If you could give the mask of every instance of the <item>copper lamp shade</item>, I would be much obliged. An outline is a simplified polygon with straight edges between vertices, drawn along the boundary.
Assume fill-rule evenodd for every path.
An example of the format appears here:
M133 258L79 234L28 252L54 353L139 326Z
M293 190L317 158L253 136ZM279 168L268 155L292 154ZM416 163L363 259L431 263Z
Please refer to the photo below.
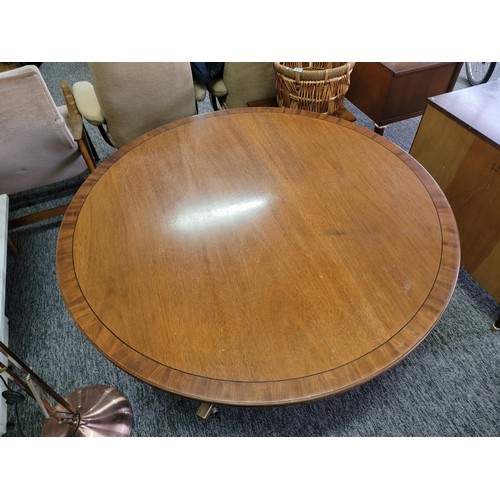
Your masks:
M46 419L41 432L41 437L125 437L131 434L133 423L132 411L128 400L117 389L102 385L92 385L78 390L65 397L66 401L77 409L79 419L75 422L68 422L52 416ZM65 409L57 403L54 410L64 413Z
M104 385L93 385L79 389L64 398L56 392L38 376L4 344L0 341L0 353L5 355L9 364L5 364L0 361L0 372L4 372L27 393L34 398L46 418L40 435L44 437L126 437L132 433L133 419L131 407L127 398L115 388Z

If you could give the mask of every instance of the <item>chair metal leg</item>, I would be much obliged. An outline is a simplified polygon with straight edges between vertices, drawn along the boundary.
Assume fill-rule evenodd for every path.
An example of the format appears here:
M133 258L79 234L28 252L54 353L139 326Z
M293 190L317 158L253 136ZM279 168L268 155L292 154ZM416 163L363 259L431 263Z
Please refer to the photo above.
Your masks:
M99 163L100 159L96 150L85 127L86 126L82 126L83 134L83 139L91 155L94 165L98 165L96 164Z
M108 135L106 130L104 126L99 124L98 129L100 132L102 137L108 145L109 145L114 148L116 148L111 142Z
M217 111L219 109L217 99L218 98L211 93L209 95L211 104L214 110L215 111Z

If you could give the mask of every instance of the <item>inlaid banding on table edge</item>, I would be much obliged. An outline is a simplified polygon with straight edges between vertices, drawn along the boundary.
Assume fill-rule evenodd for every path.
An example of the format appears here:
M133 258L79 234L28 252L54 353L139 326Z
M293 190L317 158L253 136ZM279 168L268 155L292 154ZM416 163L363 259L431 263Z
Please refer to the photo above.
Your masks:
M224 379L206 376L192 372L188 372L169 365L143 354L139 352L132 346L123 341L115 332L102 322L86 298L80 286L79 289L80 295L90 311L92 311L95 321L97 321L105 331L114 336L116 340L131 350L150 360L152 362L170 370L176 371L183 374L204 379L225 382L247 384L256 384L277 382L284 382L290 380L296 380L319 376L342 368L348 364L358 362L363 358L372 354L375 350L380 349L391 342L404 330L409 327L410 324L421 311L425 307L430 307L427 303L437 283L441 268L441 263L439 268L432 287L419 309L415 313L413 317L397 331L384 342L372 350L359 357L347 361L341 365L323 371L286 379L254 380L246 380ZM75 270L74 271L77 284L78 282ZM415 344L415 347L419 344Z
M386 344L390 344L402 331L407 329L411 323L424 307L430 307L427 303L438 281L439 271L432 288L424 301L413 317L409 319L407 323L384 342L372 350L357 358L347 361L343 364L330 369L297 377L286 379L260 380L247 380L225 379L210 377L190 372L184 371L158 361L150 357L140 353L132 346L127 344L101 321L86 299L84 294L80 288L81 297L85 302L89 310L93 313L95 321L99 323L104 330L114 336L117 341L138 354L147 358L152 362L170 370L178 372L187 375L203 379L241 384L250 384L277 383L320 376L342 368L349 364L357 362L363 358L372 354L375 350L382 349ZM414 344L413 348L417 347L420 342ZM423 337L420 341L424 340Z

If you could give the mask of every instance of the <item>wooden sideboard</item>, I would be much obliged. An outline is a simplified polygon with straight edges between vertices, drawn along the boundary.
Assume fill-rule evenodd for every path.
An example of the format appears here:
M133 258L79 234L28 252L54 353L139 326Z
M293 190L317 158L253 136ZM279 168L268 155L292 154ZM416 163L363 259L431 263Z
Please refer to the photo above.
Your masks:
M453 90L463 63L445 62L357 62L352 72L350 84L346 97L354 105L375 122L375 132L382 134L386 125L399 121L421 115L425 109L427 98Z
M481 85L467 88L430 98L413 143L410 152L431 174L442 188L455 214L460 235L462 256L461 265L500 303L500 79Z

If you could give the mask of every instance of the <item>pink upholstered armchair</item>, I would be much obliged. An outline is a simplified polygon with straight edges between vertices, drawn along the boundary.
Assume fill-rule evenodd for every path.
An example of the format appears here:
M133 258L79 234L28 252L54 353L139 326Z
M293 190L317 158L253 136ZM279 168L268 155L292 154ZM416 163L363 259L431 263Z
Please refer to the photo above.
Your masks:
M92 171L95 166L84 139L83 122L74 105L57 107L37 67L32 65L29 65L0 73L0 194L11 194L47 185L72 178L84 172L88 169ZM66 206L37 213L34 217L27 216L17 221L16 226L64 213Z

